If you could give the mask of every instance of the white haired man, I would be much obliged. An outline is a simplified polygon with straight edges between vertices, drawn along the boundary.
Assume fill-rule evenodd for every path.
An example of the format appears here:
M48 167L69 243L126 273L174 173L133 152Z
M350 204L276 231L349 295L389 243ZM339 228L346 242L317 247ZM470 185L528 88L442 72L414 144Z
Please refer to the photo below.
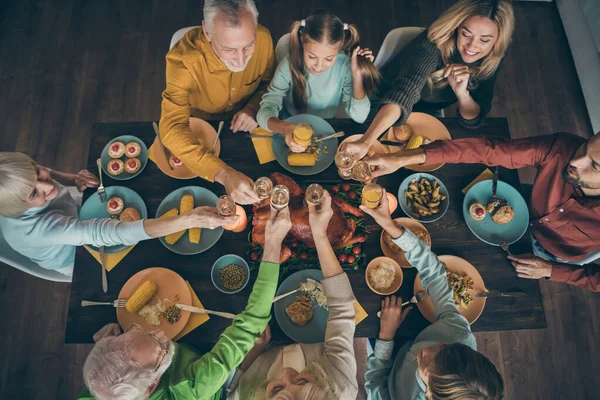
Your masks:
M272 38L269 31L257 23L258 12L253 0L205 0L203 26L191 30L173 47L166 57L166 88L163 95L160 125L160 134L164 145L193 172L204 179L221 183L236 202L243 204L249 204L259 201L253 190L253 183L251 179L227 165L212 152L210 147L200 142L192 135L189 124L190 115L207 120L232 120L230 129L234 132L251 130L257 127L256 116L261 98L274 74L274 55Z
M266 328L270 318L272 302L277 286L279 274L279 258L282 242L291 227L289 209L272 210L266 226L266 239L261 266L245 310L235 317L231 326L227 328L211 351L203 355L193 348L184 344L174 343L167 339L162 331L149 332L136 325L132 325L119 335L118 324L110 324L101 329L94 338L97 342L84 364L83 373L86 389L80 394L79 399L114 400L129 400L148 399L153 400L220 399L222 386L230 374L242 361Z

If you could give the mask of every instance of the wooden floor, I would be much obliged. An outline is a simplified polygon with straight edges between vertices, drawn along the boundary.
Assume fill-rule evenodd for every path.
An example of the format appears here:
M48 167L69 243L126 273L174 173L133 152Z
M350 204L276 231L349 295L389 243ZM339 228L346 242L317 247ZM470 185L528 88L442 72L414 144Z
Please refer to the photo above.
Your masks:
M201 24L203 3L197 0L53 1L4 0L0 5L0 151L20 151L29 154L42 164L68 171L77 171L85 165L92 123L99 121L157 120L160 115L160 97L164 84L164 58L172 33L182 27ZM541 282L548 326L547 330L477 334L479 348L494 361L505 378L507 399L598 399L597 389L600 385L599 329L600 325L600 296L564 285ZM3 327L0 331L0 399L73 399L82 387L81 370L90 345L63 345L69 285L49 283L30 276L0 264L0 299ZM492 116L508 116L513 138L563 131L589 136L591 129L567 41L554 3L515 3L517 26L513 44L497 84ZM399 26L427 26L454 1L375 0L284 1L259 0L260 22L270 29L274 38L280 37L292 22L322 8L333 10L347 22L357 23L362 32L363 44L377 50L388 31ZM522 179L531 180L531 173L522 173Z

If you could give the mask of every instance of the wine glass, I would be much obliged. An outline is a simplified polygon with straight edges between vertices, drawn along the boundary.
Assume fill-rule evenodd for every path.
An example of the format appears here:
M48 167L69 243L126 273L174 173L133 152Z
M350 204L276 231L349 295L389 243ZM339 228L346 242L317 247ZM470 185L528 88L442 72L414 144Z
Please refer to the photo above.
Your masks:
M261 200L268 198L271 194L273 190L273 183L270 178L266 177L261 177L257 179L254 185L254 190L258 198Z
M306 202L313 205L317 205L321 203L323 199L324 195L324 190L322 186L318 184L310 184L306 190L305 195Z
M368 163L364 161L357 161L353 166L351 174L352 178L363 183L369 182L371 179L371 171L370 167Z
M282 185L276 185L273 189L271 196L271 204L274 208L279 209L285 208L288 205L290 197L289 190L286 186Z
M236 205L232 198L228 195L224 195L219 197L217 201L217 209L218 213L222 216L233 216L236 212Z
M347 151L338 151L335 156L334 161L335 161L335 165L340 169L344 170L348 169L352 166L353 160L351 154Z

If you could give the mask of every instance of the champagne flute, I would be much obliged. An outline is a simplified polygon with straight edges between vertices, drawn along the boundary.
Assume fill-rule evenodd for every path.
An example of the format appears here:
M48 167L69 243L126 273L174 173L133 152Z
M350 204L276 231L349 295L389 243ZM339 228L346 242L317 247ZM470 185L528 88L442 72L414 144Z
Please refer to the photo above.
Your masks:
M306 190L305 194L305 198L308 203L314 205L318 205L322 202L324 195L324 190L322 186L318 184L310 184Z
M276 185L273 189L271 196L271 204L274 208L279 209L285 208L288 205L290 197L289 190L286 186L282 185Z
M232 198L227 195L223 195L218 198L217 203L217 210L220 216L230 216L235 215L236 211L236 205Z
M374 209L378 207L382 199L383 195L383 189L379 185L371 183L364 186L362 192L362 204L369 208Z
M371 180L371 171L370 167L368 163L364 161L357 161L353 166L351 174L352 178L364 184Z
M273 183L270 178L266 177L261 177L254 183L254 190L257 196L260 200L264 200L270 196L273 190Z

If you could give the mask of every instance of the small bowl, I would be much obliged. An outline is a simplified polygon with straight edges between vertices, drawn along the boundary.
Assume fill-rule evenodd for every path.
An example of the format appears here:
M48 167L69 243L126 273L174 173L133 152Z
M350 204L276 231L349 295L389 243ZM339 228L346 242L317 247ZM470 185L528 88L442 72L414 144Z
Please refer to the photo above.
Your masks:
M402 210L408 217L423 223L430 223L439 220L444 216L448 209L450 200L447 188L441 180L433 175L426 173L418 173L408 176L401 184L398 191L398 201ZM422 217L418 218L412 215L412 211L410 207L408 207L406 195L404 193L413 179L419 180L422 178L426 178L430 180L435 180L438 182L440 189L440 194L445 195L446 199L441 202L439 209L439 213L426 217Z
M403 273L401 268L396 261L388 257L377 257L370 262L367 266L365 273L365 279L368 286L371 290L377 294L382 295L390 295L394 293L401 287L403 280ZM391 287L384 291L379 291L375 289L371 284L369 280L369 271L383 262L387 262L393 265L395 269L395 279Z
M215 287L220 291L226 294L233 294L239 292L245 288L248 283L250 275L250 271L249 267L247 263L244 259L237 255L232 254L228 254L221 257L213 264L211 271L211 279ZM238 265L244 269L246 273L246 280L239 289L233 290L226 289L221 283L219 271L225 267L230 264L234 264Z

